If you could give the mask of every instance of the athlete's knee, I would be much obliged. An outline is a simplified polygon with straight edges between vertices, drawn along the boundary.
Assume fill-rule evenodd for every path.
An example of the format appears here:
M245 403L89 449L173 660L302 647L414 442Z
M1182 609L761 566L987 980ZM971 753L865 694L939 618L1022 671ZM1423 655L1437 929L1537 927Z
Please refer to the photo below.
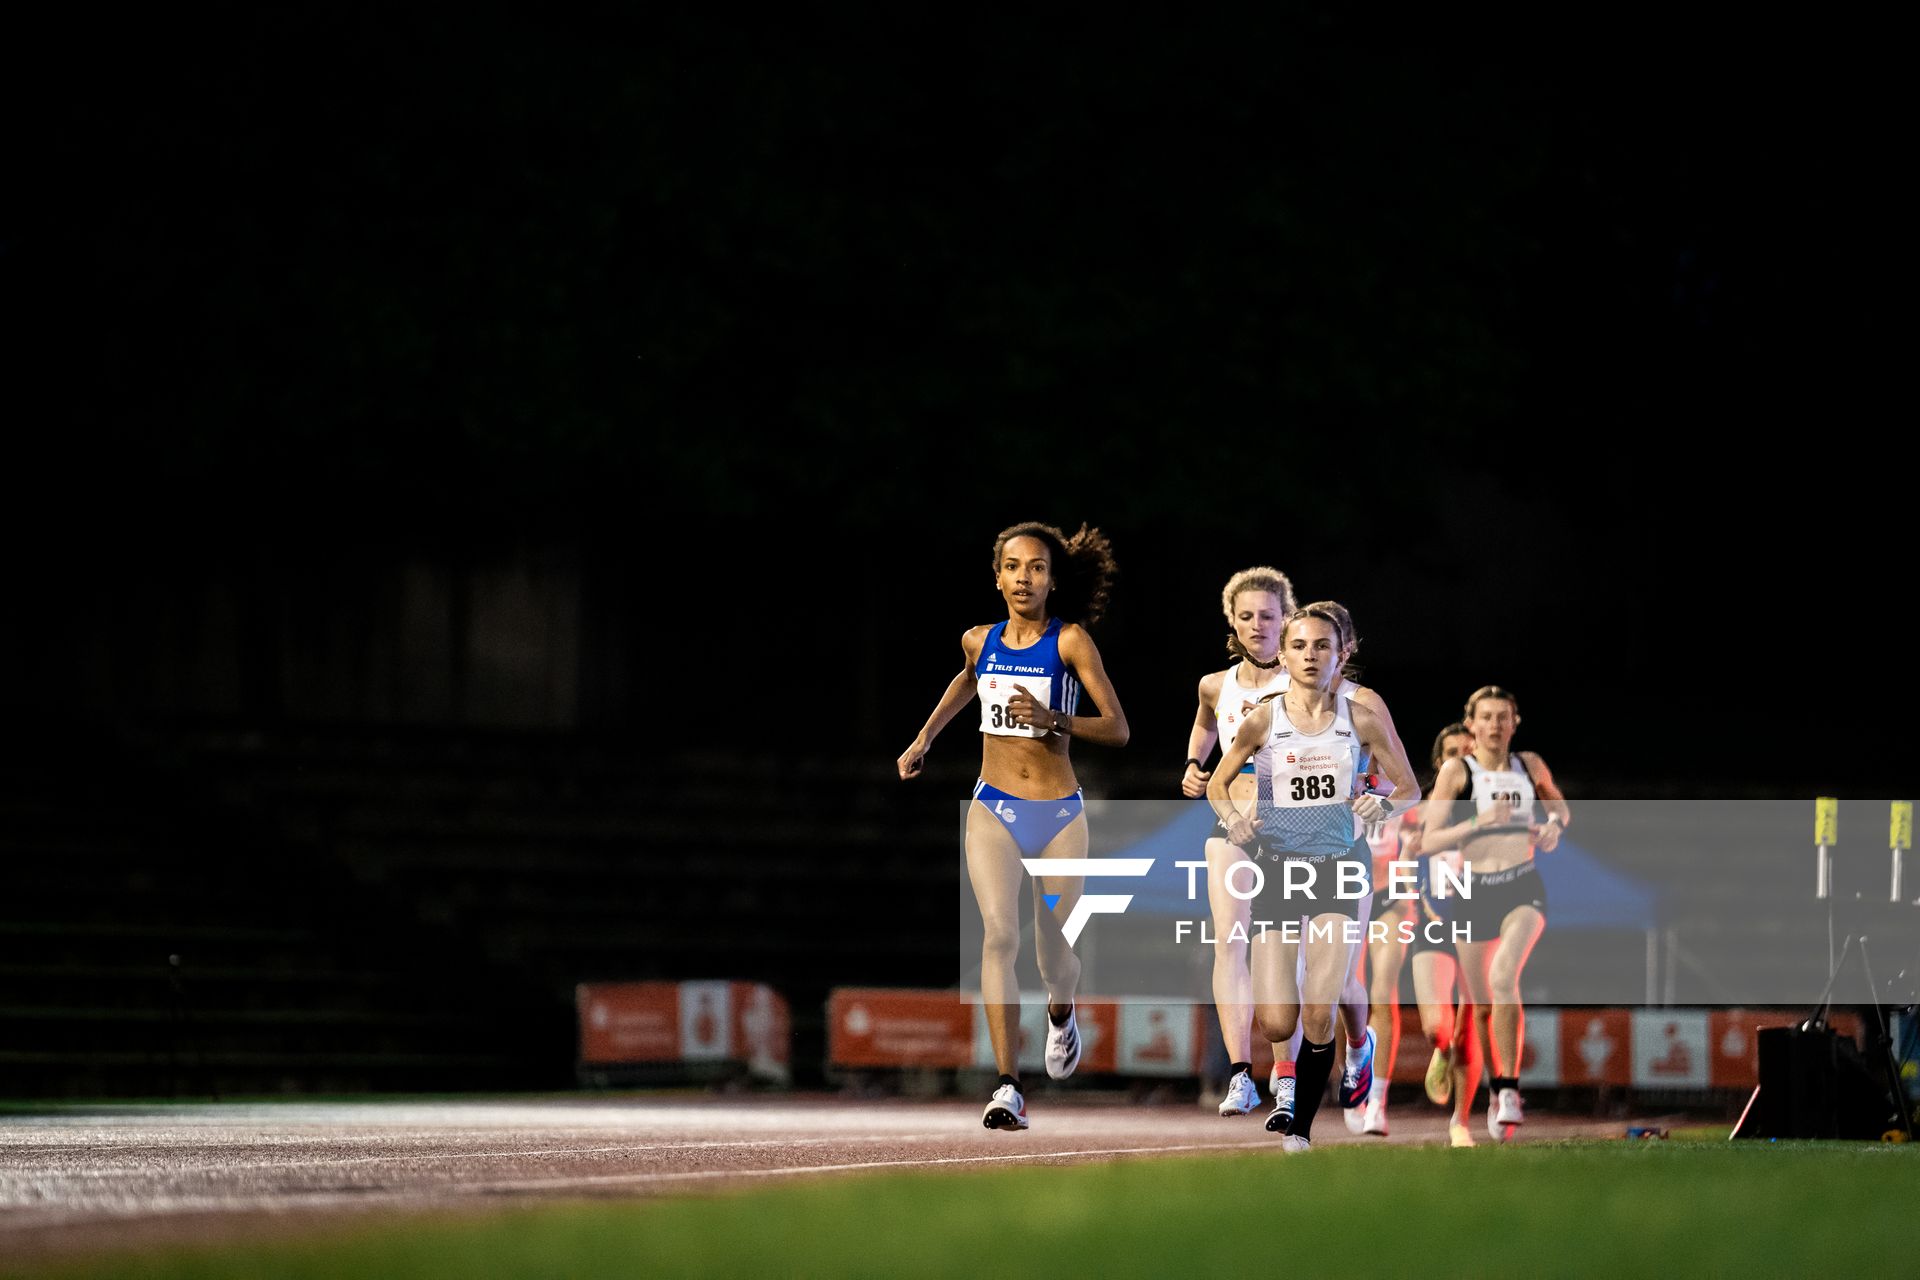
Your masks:
M1497 955L1489 967L1488 982L1490 995L1494 1004L1517 1004L1520 998L1519 989L1520 966L1505 956Z
M1301 1018L1301 1031L1306 1040L1323 1045L1331 1040L1334 1020L1332 1010L1325 1006L1312 1006L1302 1011Z
M1291 1006L1263 1006L1256 1006L1255 1020L1263 1037L1272 1043L1280 1043L1289 1040L1295 1032L1299 1018L1299 1010Z
M1518 1005L1521 1001L1518 970L1504 972L1497 966L1490 978L1490 992L1493 1005Z
M1019 931L1017 925L989 922L986 928L983 943L983 961L990 964L995 962L1012 963L1018 955Z

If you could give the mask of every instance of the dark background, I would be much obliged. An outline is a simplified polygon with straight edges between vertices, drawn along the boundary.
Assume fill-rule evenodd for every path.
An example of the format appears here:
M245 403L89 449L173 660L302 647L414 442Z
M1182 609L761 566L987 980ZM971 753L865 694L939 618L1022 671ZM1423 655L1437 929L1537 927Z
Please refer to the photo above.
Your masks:
M943 830L977 761L963 715L917 790L890 781L892 764L957 666L960 631L1003 615L987 563L994 531L1022 518L1106 529L1124 573L1098 639L1135 731L1125 752L1076 751L1090 790L1163 795L1177 774L1198 676L1223 664L1219 585L1245 564L1270 563L1356 614L1367 680L1386 696L1416 758L1475 686L1497 681L1521 695L1524 731L1573 796L1904 795L1910 438L1893 391L1908 255L1892 224L1892 54L1870 29L1754 29L1708 12L1396 15L1309 6L1137 25L1089 14L941 20L806 13L746 21L670 6L550 17L484 4L447 19L353 11L136 15L125 24L21 26L14 192L0 216L0 282L13 313L9 606L0 633L0 700L17 727L16 789L88 814L185 797L241 829L382 884L378 850L354 862L371 791L385 823L499 833L501 787L532 813L617 808L632 844L705 856L660 810L716 786L792 794L727 821L766 862L843 857L902 822ZM555 962L547 980L722 972L648 946L641 925L621 960ZM877 824L853 842L793 834L852 806ZM444 764L491 751L512 759L484 779ZM609 799L627 769L658 789ZM401 788L401 758L439 780ZM340 771L316 800L319 755Z
M1523 695L1530 740L1576 785L1850 787L1849 750L1783 760L1775 731L1897 754L1900 736L1847 676L1897 689L1908 436L1877 397L1901 289L1886 224L1885 84L1865 36L1738 30L1711 16L1349 18L1331 8L1140 27L1070 18L932 26L816 14L748 25L665 10L545 20L486 5L461 17L229 15L47 34L24 142L37 166L7 213L4 272L26 322L16 481L25 510L13 631L75 643L71 601L167 573L224 579L240 608L289 574L411 557L468 565L567 547L597 563L584 577L629 618L613 643L642 675L662 662L743 671L798 705L875 675L831 662L857 632L888 691L822 723L829 750L904 743L938 690L960 630L996 613L984 564L993 531L1024 517L1107 528L1126 572L1104 643L1145 754L1177 761L1192 680L1218 658L1217 585L1242 564L1270 562L1356 611L1369 671L1416 739L1489 680ZM722 740L733 727L691 680L691 704L630 699L614 720ZM98 625L138 645L146 609ZM239 710L274 712L275 690L249 686Z

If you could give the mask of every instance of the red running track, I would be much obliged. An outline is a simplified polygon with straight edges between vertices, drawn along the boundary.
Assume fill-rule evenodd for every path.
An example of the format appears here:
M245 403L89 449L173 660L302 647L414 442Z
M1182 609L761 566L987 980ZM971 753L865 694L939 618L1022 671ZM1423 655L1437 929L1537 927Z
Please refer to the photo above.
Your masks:
M1024 1133L987 1132L980 1124L981 1103L750 1097L604 1098L431 1102L208 1104L51 1108L46 1114L0 1117L0 1257L21 1258L145 1244L238 1240L319 1226L330 1216L431 1211L485 1212L547 1200L681 1194L859 1172L979 1168L1148 1158L1173 1153L1279 1149L1258 1114L1228 1120L1193 1105L1136 1105L1083 1095L1031 1101L1032 1129ZM1445 1114L1421 1102L1393 1112L1391 1138L1350 1136L1336 1111L1322 1109L1315 1145L1445 1143ZM1578 1121L1536 1113L1522 1132L1529 1139L1621 1135L1626 1121Z

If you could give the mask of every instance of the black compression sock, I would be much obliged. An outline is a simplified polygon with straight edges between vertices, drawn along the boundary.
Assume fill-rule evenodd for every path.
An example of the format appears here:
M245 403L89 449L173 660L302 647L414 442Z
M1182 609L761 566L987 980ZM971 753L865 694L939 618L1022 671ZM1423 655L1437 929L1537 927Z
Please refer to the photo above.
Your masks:
M1333 1062L1332 1042L1317 1044L1303 1040L1297 1066L1297 1088L1295 1102L1295 1116L1288 1133L1310 1139L1312 1122L1331 1074Z
M1236 1062L1230 1064L1229 1071L1229 1078L1243 1072L1250 1074L1251 1070L1251 1062Z
M1507 1088L1518 1089L1518 1076L1491 1076L1490 1081L1490 1087L1496 1094L1500 1089Z

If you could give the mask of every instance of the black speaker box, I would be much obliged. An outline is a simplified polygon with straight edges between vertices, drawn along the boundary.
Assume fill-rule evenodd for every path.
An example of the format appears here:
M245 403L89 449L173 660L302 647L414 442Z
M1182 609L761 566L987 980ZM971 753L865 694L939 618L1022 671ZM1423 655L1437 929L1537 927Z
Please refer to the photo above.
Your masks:
M1875 1140L1901 1124L1901 1116L1886 1086L1870 1068L1852 1040L1819 1023L1794 1027L1764 1028L1758 1031L1758 1093L1735 1133L1735 1137L1856 1139Z

